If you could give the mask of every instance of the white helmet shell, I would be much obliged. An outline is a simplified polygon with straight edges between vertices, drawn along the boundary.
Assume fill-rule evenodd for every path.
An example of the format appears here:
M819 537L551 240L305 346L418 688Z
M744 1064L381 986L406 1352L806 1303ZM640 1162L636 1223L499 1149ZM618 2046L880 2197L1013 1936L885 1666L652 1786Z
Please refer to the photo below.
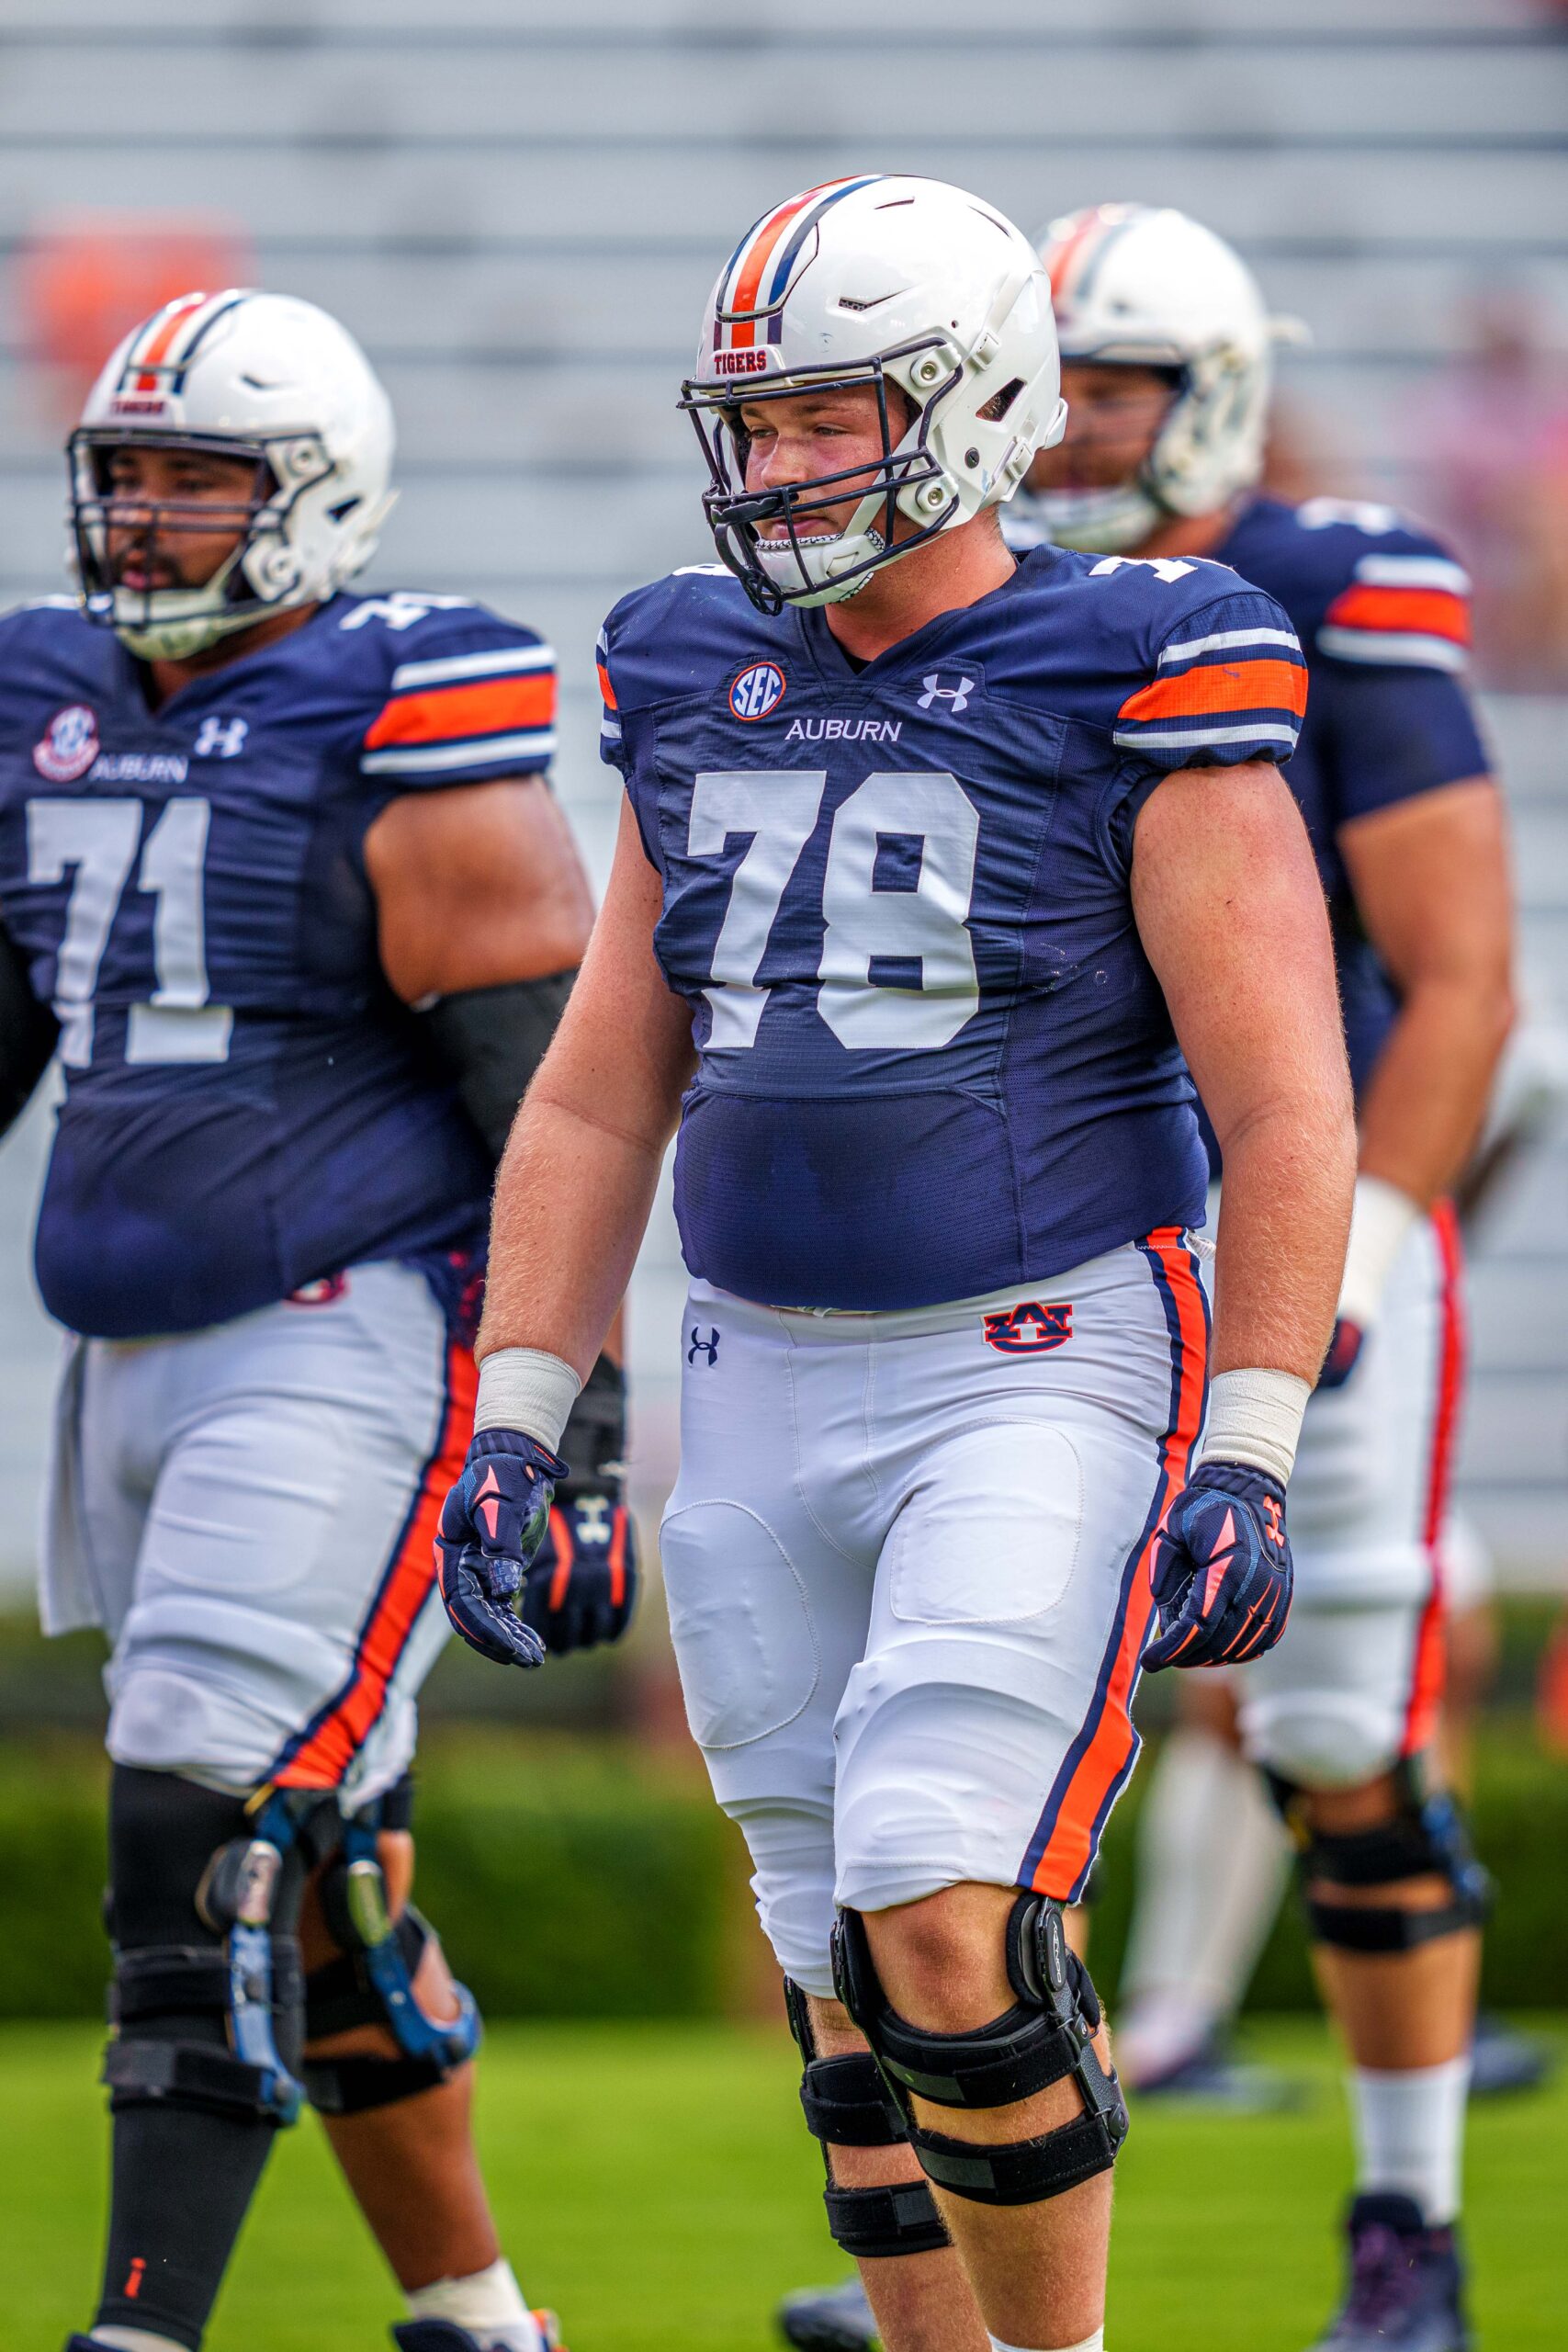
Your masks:
M1232 247L1213 232L1174 209L1109 203L1054 220L1040 238L1041 258L1049 272L1062 355L1066 359L1171 368L1180 375L1167 418L1136 478L1107 490L1043 492L1029 503L1050 537L1065 545L1108 551L1135 545L1170 515L1195 516L1217 512L1258 481L1262 471L1275 341L1301 333L1291 322L1270 320L1256 279Z
M121 341L93 386L70 446L73 525L85 606L143 658L185 658L272 611L323 601L368 561L394 498L389 486L396 435L388 395L353 335L326 311L293 297L231 288L217 293L194 292L169 302ZM199 588L132 591L115 585L107 562L105 456L127 443L185 447L258 458L258 492L235 555Z
M836 601L852 593L878 567L1012 495L1037 450L1060 438L1066 420L1047 277L1028 239L997 209L958 188L926 178L863 175L812 188L771 209L742 238L709 296L695 372L682 390L708 458L713 486L704 501L720 553L763 607ZM758 496L746 493L741 402L862 384L896 388L914 409L908 430L896 435L884 408L884 459L846 526L814 533L795 526L847 496L819 481ZM786 537L761 537L758 523L782 514L790 527ZM899 514L917 529L894 538Z

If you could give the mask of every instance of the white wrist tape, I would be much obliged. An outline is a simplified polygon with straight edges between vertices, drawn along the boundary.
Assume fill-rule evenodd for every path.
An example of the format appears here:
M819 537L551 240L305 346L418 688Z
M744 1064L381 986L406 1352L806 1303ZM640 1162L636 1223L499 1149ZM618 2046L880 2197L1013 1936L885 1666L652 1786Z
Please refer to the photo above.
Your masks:
M1338 1316L1366 1331L1376 1321L1391 1269L1407 1236L1422 1213L1417 1203L1403 1190L1377 1177L1362 1175L1356 1182L1349 1238L1337 1309Z
M1269 1473L1283 1485L1288 1483L1294 1461L1303 1413L1312 1385L1298 1376L1272 1369L1241 1369L1217 1374L1210 1385L1207 1417L1195 1464L1214 1460L1243 1464Z
M566 1422L583 1383L571 1366L556 1355L531 1348L502 1349L484 1358L479 1367L475 1430L503 1427L524 1432L551 1452L558 1452Z

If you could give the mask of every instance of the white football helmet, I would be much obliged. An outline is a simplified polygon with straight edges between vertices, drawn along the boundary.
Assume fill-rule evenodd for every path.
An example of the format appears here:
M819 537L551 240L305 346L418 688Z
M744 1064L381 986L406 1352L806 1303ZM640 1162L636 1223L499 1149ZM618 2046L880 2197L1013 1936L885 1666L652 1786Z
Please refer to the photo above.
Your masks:
M707 306L695 375L682 386L681 406L693 415L713 479L703 503L720 554L762 611L836 602L854 593L875 570L1013 493L1036 451L1060 438L1066 421L1047 277L1029 241L997 209L957 188L926 178L871 175L828 182L771 209L748 232L720 275ZM844 482L867 483L865 469L749 495L740 403L863 384L876 389L882 407L883 458L845 527L812 532L811 519L844 501ZM886 386L904 393L915 413L901 435L888 417ZM788 537L764 538L758 524L783 518ZM896 539L899 514L919 527Z
M1233 249L1213 232L1173 209L1108 203L1057 219L1041 234L1040 252L1050 278L1063 358L1170 369L1173 377L1172 401L1153 447L1134 478L1106 489L1032 493L1027 504L1049 538L1069 547L1109 552L1136 546L1170 515L1196 516L1219 511L1261 476L1274 341L1303 339L1298 322L1270 319L1255 278Z
M271 612L326 599L367 562L394 497L389 487L395 432L388 396L355 341L337 321L310 303L291 297L234 288L186 294L166 304L123 340L100 373L68 445L73 537L84 608L141 658L185 659ZM233 552L200 587L130 589L115 582L108 554L111 453L128 444L252 459L256 470L250 496L235 503L243 527ZM127 499L152 537L213 531L213 511L196 499L151 501Z

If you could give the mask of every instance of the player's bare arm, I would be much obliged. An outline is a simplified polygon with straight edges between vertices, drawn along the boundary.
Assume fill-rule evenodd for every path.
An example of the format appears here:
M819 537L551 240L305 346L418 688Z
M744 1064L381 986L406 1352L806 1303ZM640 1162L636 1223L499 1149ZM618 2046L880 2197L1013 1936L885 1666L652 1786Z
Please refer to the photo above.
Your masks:
M1221 1141L1226 1174L1219 1235L1213 1374L1268 1366L1314 1383L1329 1339L1344 1257L1355 1170L1354 1124L1329 932L1321 887L1297 807L1278 769L1262 763L1224 771L1189 769L1160 786L1141 811L1134 840L1133 890L1139 932L1168 999L1179 1042Z
M1379 1179L1426 1209L1454 1182L1476 1142L1498 1060L1513 1021L1514 924L1505 808L1494 780L1476 775L1350 820L1338 834L1361 923L1398 990L1399 1010L1360 1107L1360 1165L1363 1175Z
M625 808L605 899L566 1014L519 1114L498 1179L493 1213L490 1286L477 1348L481 1363L500 1350L521 1346L555 1354L582 1376L592 1363L626 1284L652 1203L661 1156L678 1120L681 1095L694 1062L689 1008L671 992L654 958L651 937L661 902L660 877L648 864L629 807Z
M365 862L378 907L379 956L388 980L405 1003L555 975L581 964L592 922L592 899L579 853L559 805L541 778L519 776L431 794L408 794L393 801L375 819L365 839Z

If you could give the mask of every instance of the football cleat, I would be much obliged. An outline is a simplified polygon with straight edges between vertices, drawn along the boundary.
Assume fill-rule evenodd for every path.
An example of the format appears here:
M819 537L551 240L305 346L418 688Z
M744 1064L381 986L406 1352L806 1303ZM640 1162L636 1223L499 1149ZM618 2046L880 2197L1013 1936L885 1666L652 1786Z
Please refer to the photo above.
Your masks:
M835 2287L800 2290L787 2297L777 2312L777 2324L785 2341L804 2352L881 2352L882 2340L867 2298L858 2278L851 2278Z
M1346 2302L1327 2334L1314 2346L1314 2352L1469 2352L1472 2339L1463 2307L1463 2272L1454 2227L1428 2228L1415 2200L1396 2193L1365 2193L1353 2199L1348 2220L1350 2278Z
M535 2352L535 2336L521 2327L509 2327L479 2335L454 2323L441 2319L414 2320L393 2326L391 2334L400 2352ZM536 2309L530 2315L545 2352L563 2352L557 2316L551 2310Z

